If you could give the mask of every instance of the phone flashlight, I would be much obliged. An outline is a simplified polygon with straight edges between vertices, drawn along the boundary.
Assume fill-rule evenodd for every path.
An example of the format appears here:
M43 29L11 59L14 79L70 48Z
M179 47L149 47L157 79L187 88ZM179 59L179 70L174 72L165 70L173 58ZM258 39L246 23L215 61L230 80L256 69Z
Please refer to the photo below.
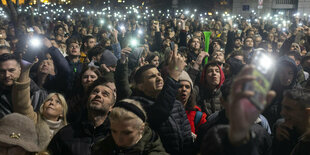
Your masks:
M125 26L121 25L120 28L120 30L124 31L125 30Z
M32 37L29 41L29 45L32 47L37 48L41 46L42 44L41 39L38 37L34 37L36 36Z
M137 47L139 43L137 39L136 38L132 38L129 43L129 45L132 49L133 48Z

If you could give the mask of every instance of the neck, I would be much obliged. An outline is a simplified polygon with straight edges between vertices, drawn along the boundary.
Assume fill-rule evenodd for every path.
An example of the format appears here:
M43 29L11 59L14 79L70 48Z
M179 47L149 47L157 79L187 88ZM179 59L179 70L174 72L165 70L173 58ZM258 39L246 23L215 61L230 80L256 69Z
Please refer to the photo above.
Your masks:
M198 50L194 50L194 52L195 54L199 54L199 48Z
M93 123L94 127L97 127L103 124L107 117L107 115L101 116L103 115L96 115L92 113L90 113L89 116L89 120Z
M48 75L49 74L43 73L39 73L38 75L38 79L37 83L40 88L42 88Z

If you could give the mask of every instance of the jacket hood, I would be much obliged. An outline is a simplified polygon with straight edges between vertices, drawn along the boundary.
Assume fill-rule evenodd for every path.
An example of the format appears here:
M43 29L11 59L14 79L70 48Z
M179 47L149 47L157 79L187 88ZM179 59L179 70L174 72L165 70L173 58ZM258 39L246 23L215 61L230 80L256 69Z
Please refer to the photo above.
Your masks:
M273 88L277 90L281 90L287 88L291 88L295 85L296 85L297 80L298 68L294 60L290 58L287 56L282 56L282 58L281 56L277 62L277 68L279 68L281 66L286 65L290 66L293 70L294 72L294 76L291 84L290 85L285 87L281 85L280 81L278 75L280 75L276 73L276 75L274 81Z
M212 64L207 64L204 68L201 75L200 80L200 85L201 83L204 87L208 88L208 83L206 79L207 72L207 68ZM223 71L221 67L218 65L216 66L219 68L220 72L220 82L218 86L215 88L218 89L221 87L225 80L225 76Z

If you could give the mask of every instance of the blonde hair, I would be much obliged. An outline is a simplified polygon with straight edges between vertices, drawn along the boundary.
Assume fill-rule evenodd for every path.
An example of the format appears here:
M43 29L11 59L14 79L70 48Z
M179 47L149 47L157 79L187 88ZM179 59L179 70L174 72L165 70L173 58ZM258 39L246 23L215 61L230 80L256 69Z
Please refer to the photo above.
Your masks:
M46 98L43 103L42 105L41 103L40 110L40 115L44 114L43 113L43 107L46 102L55 95L59 98L61 104L63 109L63 115L64 116L60 117L65 125L67 125L66 115L67 115L68 108L67 103L63 95L59 93L50 93Z
M132 112L120 107L117 107L113 108L109 115L109 120L115 122L115 121L132 120L136 120L136 127L138 128L142 126L144 122L143 121L142 119ZM146 119L147 118L146 113L140 103L140 102L137 101L132 99L125 99L120 101L121 102L126 102L134 105L141 110L141 111L144 115Z

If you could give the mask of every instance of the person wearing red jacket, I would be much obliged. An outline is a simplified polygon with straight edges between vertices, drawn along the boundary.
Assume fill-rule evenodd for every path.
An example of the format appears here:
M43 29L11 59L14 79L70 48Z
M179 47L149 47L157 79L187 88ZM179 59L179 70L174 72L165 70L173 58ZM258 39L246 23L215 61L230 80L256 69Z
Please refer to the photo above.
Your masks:
M177 98L184 106L186 111L187 117L189 121L191 126L191 130L194 135L201 124L207 123L206 122L206 117L207 117L206 113L200 111L202 110L197 106L196 105L196 95L194 94L195 92L193 88L193 84L192 80L186 71L183 71L180 76L179 78L179 82L181 86L178 90L178 93Z

